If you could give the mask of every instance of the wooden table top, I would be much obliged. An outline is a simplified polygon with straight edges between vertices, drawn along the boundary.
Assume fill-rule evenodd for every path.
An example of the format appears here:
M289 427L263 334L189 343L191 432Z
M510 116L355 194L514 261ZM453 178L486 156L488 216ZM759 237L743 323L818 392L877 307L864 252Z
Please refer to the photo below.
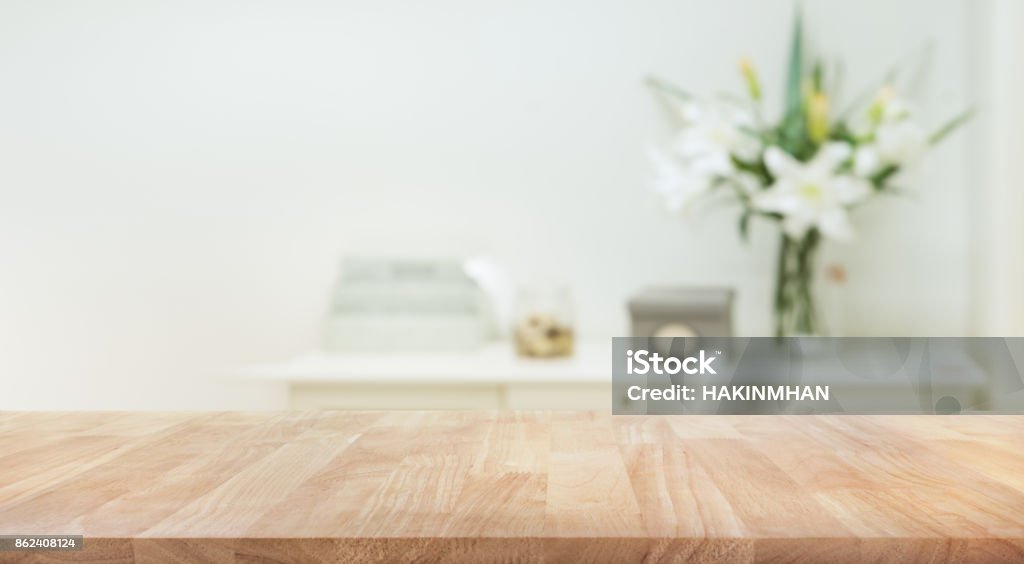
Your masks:
M801 557L815 561L1024 562L1024 416L626 416L565 412L464 412L142 413L0 413L0 534L84 534L85 553L35 553L113 561L232 560L255 556L284 561L562 561L600 562L719 561L775 562Z

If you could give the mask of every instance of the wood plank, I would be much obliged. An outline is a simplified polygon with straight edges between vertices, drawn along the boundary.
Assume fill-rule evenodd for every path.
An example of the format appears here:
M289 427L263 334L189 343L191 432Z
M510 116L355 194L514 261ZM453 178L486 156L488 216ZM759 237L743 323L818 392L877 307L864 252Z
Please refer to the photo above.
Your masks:
M116 413L1 413L0 426L0 534L85 534L84 553L3 553L0 561L218 562L231 561L334 562L338 561L553 562L1017 562L1024 561L1024 416L915 416L643 417L591 412L454 412Z
M607 414L583 413L553 417L551 433L551 448L548 471L545 523L544 529L547 535L559 537L635 537L644 535L643 520L612 429L612 416Z

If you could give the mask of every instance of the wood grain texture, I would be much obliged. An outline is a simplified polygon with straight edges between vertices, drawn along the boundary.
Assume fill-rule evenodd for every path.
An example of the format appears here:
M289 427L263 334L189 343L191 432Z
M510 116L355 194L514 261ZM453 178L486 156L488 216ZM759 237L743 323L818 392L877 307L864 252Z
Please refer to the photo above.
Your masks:
M591 412L485 412L121 413L0 413L0 534L83 534L84 552L0 553L0 561L207 562L239 561L606 562L1024 562L1024 416L963 416L641 417Z

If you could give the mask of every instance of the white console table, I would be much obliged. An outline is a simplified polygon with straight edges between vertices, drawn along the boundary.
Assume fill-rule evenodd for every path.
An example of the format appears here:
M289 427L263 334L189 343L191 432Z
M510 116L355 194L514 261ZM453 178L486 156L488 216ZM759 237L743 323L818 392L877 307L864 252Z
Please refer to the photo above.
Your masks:
M241 372L248 380L287 383L290 409L384 409L388 410L441 409L610 409L612 398L612 353L610 340L604 343L578 344L574 356L560 359L524 359L516 356L510 343L495 344L474 352L402 353L308 353L282 363L248 368Z

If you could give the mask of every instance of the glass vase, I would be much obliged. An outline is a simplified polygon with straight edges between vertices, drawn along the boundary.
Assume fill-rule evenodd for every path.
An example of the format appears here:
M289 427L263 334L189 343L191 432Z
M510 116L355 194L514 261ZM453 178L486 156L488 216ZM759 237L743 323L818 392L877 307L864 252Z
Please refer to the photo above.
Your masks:
M564 287L543 287L541 288L520 289L517 296L515 337L517 354L524 357L543 358L553 358L571 356L574 348L573 309L569 289Z
M821 241L820 232L812 229L801 237L796 238L783 234L781 238L777 267L777 274L774 299L775 336L813 336L820 335L821 323L814 290L816 269L815 264Z

